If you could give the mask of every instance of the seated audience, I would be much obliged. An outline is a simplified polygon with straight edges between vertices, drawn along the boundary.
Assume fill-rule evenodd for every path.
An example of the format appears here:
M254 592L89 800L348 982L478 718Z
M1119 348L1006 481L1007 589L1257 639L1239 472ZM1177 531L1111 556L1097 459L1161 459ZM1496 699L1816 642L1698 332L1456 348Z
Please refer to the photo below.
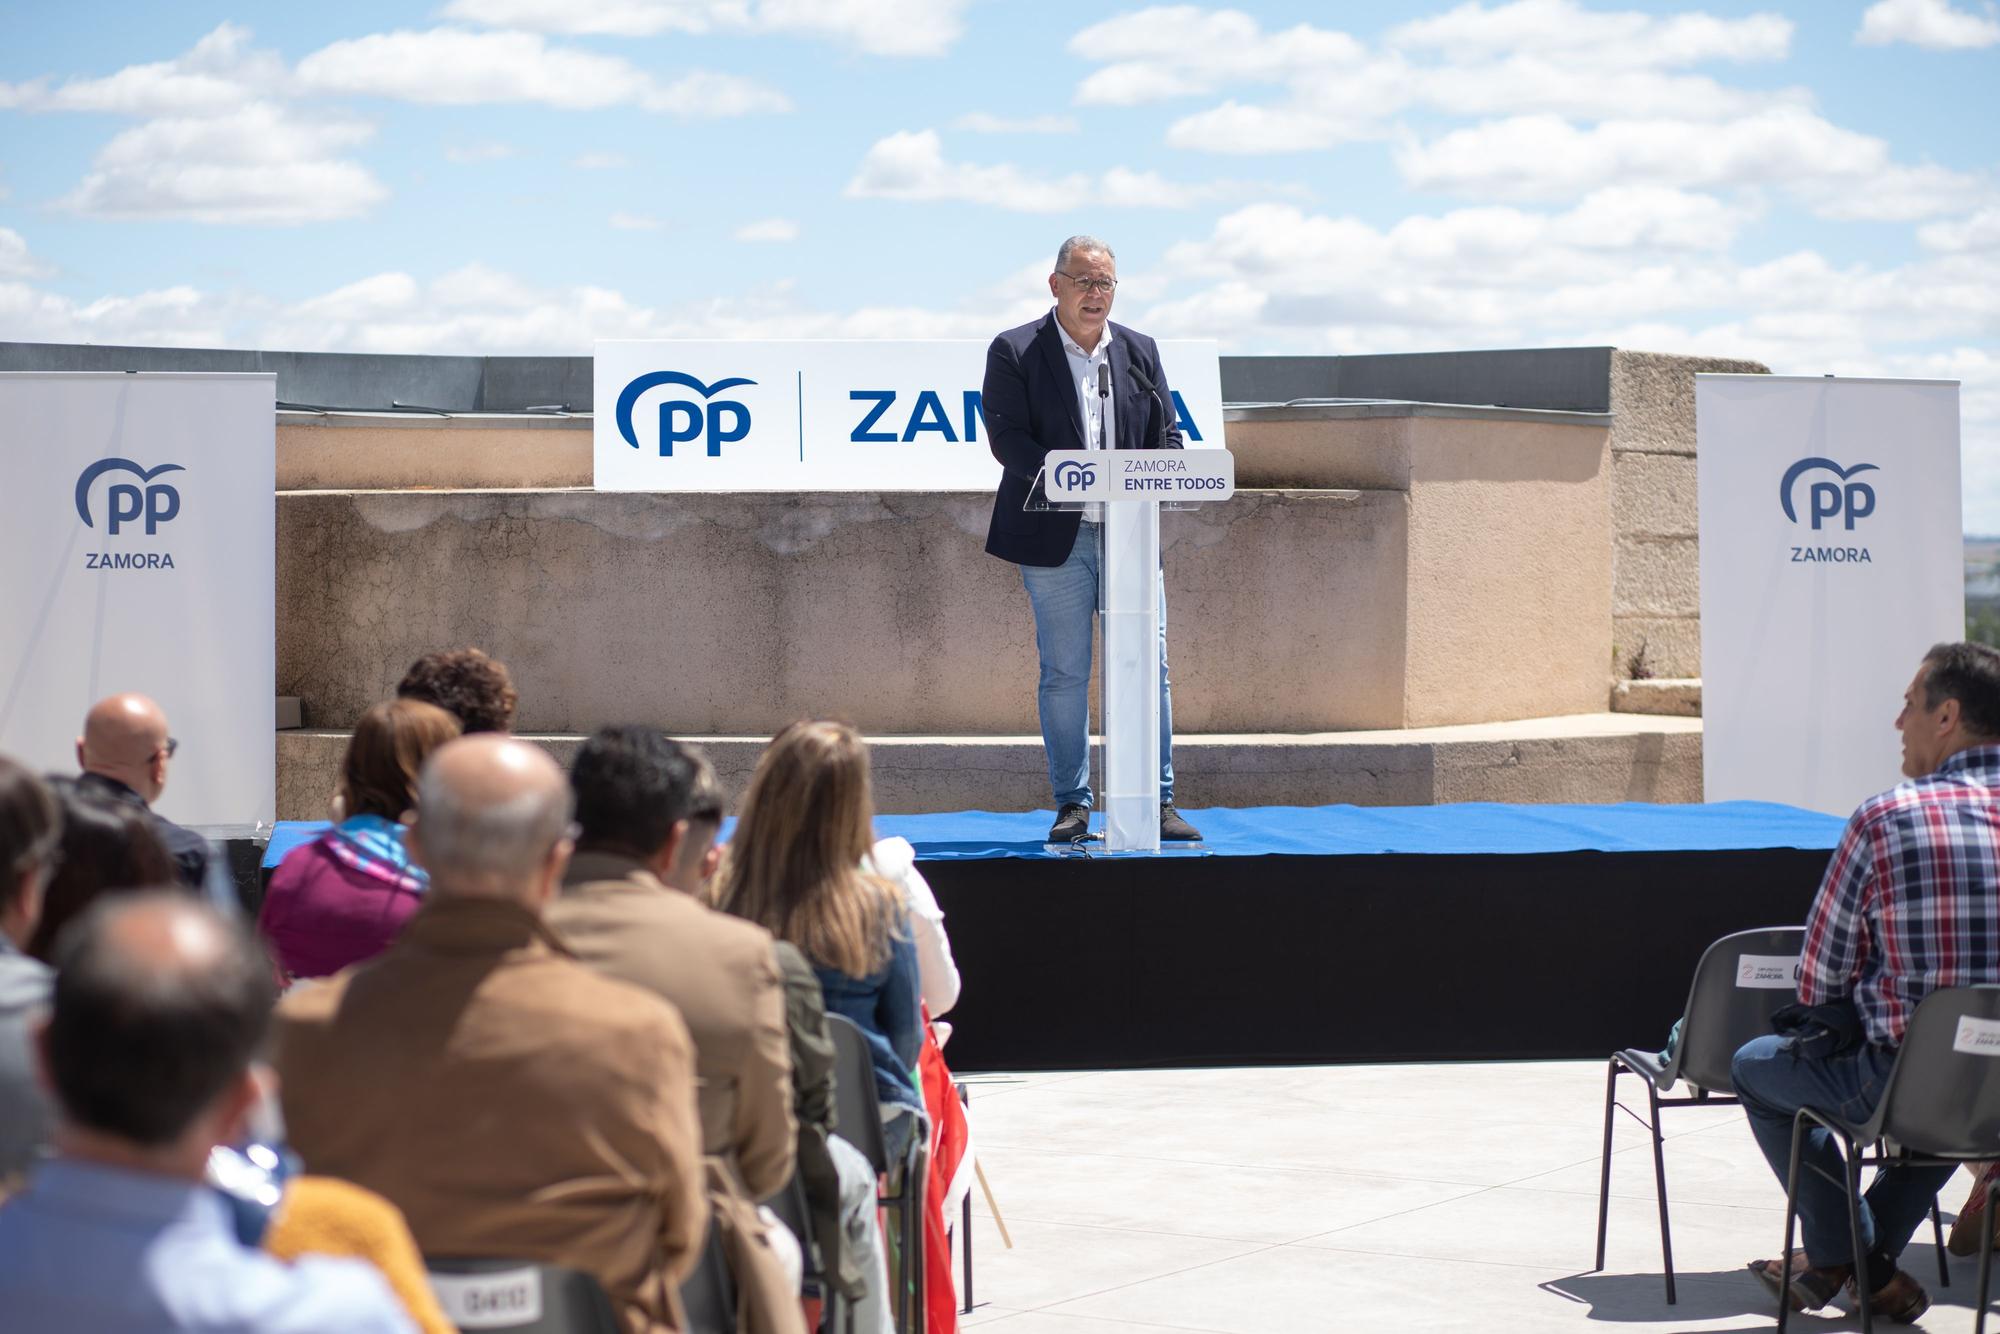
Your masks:
M149 812L82 785L79 779L55 778L49 784L62 808L62 837L54 870L44 897L41 916L26 951L43 962L52 962L60 932L106 892L168 885L176 881L176 864L157 835Z
M35 928L62 829L60 808L46 784L26 767L0 755L0 1194L5 1194L10 1179L25 1169L47 1141L51 1118L47 1098L35 1077L29 1031L49 997L51 970L24 952Z
M799 948L815 966L829 1013L841 1014L857 1024L869 1038L878 1092L886 1114L897 1108L917 1113L922 1105L913 1074L922 1038L918 967L907 907L893 885L863 867L872 843L872 801L867 750L858 733L843 723L802 721L782 730L763 754L746 791L734 833L717 873L714 895L720 907L756 923ZM907 1116L892 1121L894 1139L906 1145L914 1123Z
M431 877L423 906L385 953L324 983L294 989L279 1007L275 1048L290 1142L311 1172L344 1178L389 1198L403 1213L425 1255L464 1257L516 1257L578 1268L600 1279L632 1334L679 1329L678 1286L703 1250L707 1224L692 1045L685 1025L668 1002L579 963L542 919L570 857L570 793L561 770L537 747L495 735L448 741L421 770L410 851Z
M1940 988L2000 983L2000 651L1970 643L1938 644L1925 655L1897 717L1907 781L1864 802L1850 817L1808 914L1797 999L1836 1040L1829 1053L1801 1052L1795 1037L1765 1036L1748 1042L1733 1058L1732 1080L1760 1147L1783 1185L1789 1165L1795 1112L1807 1103L1865 1120L1881 1096L1911 1016L1924 996ZM1780 1260L1755 1261L1750 1268L1799 1309L1818 1309L1851 1283L1865 1284L1875 1314L1908 1323L1930 1304L1922 1287L1895 1262L1954 1169L1890 1167L1876 1174L1860 1209L1861 1255L1853 1254L1838 1151L1828 1131L1815 1127L1803 1140L1796 1194L1804 1249Z
M337 825L288 853L273 874L259 916L259 929L272 945L280 966L289 977L321 977L381 953L420 904L428 876L408 856L403 818L414 806L417 777L430 753L460 733L459 723L450 713L419 700L401 699L372 707L360 717L346 751L335 801Z
M757 1226L754 1205L784 1187L793 1173L796 1136L784 991L768 931L700 904L691 894L710 846L693 838L688 814L697 786L712 775L705 760L650 727L604 727L584 742L571 767L578 843L546 920L578 958L606 974L657 994L678 1008L694 1042L704 1149L726 1165L719 1178L747 1208L715 1211L715 1217ZM752 1302L787 1287L788 1312L761 1314L758 1325L798 1323L797 1281L745 1282L739 1272L740 1291ZM731 1253L762 1259L766 1248L754 1245ZM791 1243L787 1232L772 1243Z
M96 904L63 938L50 1018L40 1036L39 1060L60 1109L56 1157L36 1168L26 1189L0 1206L0 1310L9 1329L131 1334L195 1331L216 1334L411 1334L414 1328L379 1273L357 1260L310 1258L289 1266L240 1242L224 1199L202 1181L212 1147L237 1142L262 1088L251 1062L267 1030L274 985L262 949L214 909L181 893L122 895Z
M213 854L206 839L150 810L166 788L169 764L180 743L169 734L167 719L159 705L145 696L128 692L95 703L86 716L83 735L76 740L76 753L84 788L147 811L157 834L176 864L176 879L189 886L215 896L218 884L210 878Z
M397 697L428 702L454 715L467 735L483 732L510 733L518 699L506 666L477 648L471 647L427 654L415 661L396 688Z

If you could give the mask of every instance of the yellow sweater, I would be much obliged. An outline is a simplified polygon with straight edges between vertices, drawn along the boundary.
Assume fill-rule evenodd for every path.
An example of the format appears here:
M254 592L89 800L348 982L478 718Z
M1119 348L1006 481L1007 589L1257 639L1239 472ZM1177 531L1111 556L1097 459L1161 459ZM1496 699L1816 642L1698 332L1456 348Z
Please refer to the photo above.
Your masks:
M384 1276L423 1334L458 1334L454 1325L445 1317L431 1289L422 1257L399 1209L379 1195L340 1179L306 1175L289 1180L281 1203L264 1238L264 1249L287 1262L308 1254L355 1257L371 1262Z

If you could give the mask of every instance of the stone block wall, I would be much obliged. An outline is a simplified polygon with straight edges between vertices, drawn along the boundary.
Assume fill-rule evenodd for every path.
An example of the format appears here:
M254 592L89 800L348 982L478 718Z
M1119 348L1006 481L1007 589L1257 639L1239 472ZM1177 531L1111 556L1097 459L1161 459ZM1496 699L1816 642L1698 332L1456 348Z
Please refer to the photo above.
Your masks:
M1632 656L1642 648L1655 677L1699 677L1700 649L1694 376L1697 372L1768 373L1768 368L1756 362L1618 350L1612 353L1610 367L1613 559L1612 641L1614 681L1626 678Z

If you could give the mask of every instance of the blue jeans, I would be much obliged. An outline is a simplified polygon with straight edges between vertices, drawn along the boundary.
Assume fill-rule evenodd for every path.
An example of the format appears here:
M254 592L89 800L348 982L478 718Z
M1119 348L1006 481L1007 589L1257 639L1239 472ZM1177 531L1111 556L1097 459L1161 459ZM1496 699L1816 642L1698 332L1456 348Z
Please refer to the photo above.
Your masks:
M1092 660L1093 619L1099 607L1100 545L1098 525L1083 524L1069 558L1059 567L1019 567L1033 609L1040 666L1037 706L1055 805L1093 805L1089 776L1089 690ZM1161 802L1171 802L1173 793L1171 694L1167 660L1164 584L1160 581L1160 730Z
M1731 1076L1756 1140L1783 1186L1789 1165L1795 1111L1808 1104L1855 1124L1867 1120L1880 1099L1895 1060L1895 1050L1870 1044L1840 1056L1820 1060L1796 1058L1789 1039L1770 1034L1745 1044L1733 1058ZM1839 1184L1844 1170L1832 1133L1816 1124L1807 1131L1800 1149L1801 1174L1796 1193L1805 1252L1812 1266L1824 1268L1853 1261L1844 1190ZM1893 1167L1878 1172L1863 1198L1859 1221L1863 1251L1898 1256L1930 1209L1931 1201L1957 1168L1946 1166L1934 1168ZM1809 1169L1815 1165L1833 1176L1831 1182Z

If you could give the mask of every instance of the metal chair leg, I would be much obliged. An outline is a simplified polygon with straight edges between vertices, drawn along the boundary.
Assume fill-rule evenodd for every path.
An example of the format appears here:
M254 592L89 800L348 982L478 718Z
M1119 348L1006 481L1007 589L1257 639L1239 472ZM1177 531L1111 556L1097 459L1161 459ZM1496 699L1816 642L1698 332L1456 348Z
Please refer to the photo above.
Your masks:
M974 1308L973 1289L973 1224L971 1204L971 1194L968 1190L962 1203L962 1233L963 1281L964 1289L962 1313L971 1313Z
M1651 1121L1650 1125L1656 1180L1656 1194L1660 1221L1662 1250L1667 1305L1676 1304L1675 1280L1672 1256L1667 1186L1664 1169L1663 1142L1660 1125L1658 1089L1648 1080L1648 1095Z
M1981 1242L1977 1289L1977 1310L1975 1334L1984 1334L1987 1311L1994 1239L1994 1214L1996 1202L2000 1202L2000 1181L1990 1180L1985 1189L1985 1206L1981 1223Z
M1841 1135L1841 1146L1845 1163L1844 1179L1846 1188L1854 1284L1862 1334L1872 1334L1872 1312L1868 1292L1868 1277L1860 1223L1861 1194L1860 1189L1860 1147Z
M1934 1196L1930 1212L1933 1225L1935 1246L1941 1287L1949 1287L1948 1253L1941 1221L1940 1207L1938 1198Z
M1795 1117L1787 1176L1786 1205L1783 1243L1777 1261L1781 1267L1778 1301L1777 1330L1782 1334L1787 1328L1791 1308L1789 1288L1789 1266L1796 1231L1797 1187L1800 1165L1803 1125L1802 1119Z
M1604 1123L1594 1271L1601 1271L1605 1268L1608 1224L1608 1201L1614 1126L1616 1082L1621 1070L1621 1062L1615 1056L1608 1062L1604 1115Z

